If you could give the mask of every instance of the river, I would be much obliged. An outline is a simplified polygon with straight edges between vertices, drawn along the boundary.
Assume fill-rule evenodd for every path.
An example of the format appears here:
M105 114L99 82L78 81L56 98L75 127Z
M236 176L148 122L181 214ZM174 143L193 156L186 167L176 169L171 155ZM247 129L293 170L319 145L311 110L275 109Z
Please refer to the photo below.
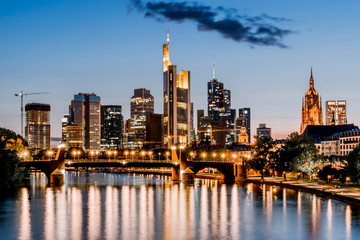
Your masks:
M196 180L194 184L172 182L169 177L148 175L101 173L85 173L67 172L65 178L66 184L60 187L49 187L43 174L37 173L32 175L29 183L14 190L9 196L0 198L0 239L169 239L307 239L360 239L360 208L336 200L320 197L316 195L274 186L251 184L222 184L216 180Z

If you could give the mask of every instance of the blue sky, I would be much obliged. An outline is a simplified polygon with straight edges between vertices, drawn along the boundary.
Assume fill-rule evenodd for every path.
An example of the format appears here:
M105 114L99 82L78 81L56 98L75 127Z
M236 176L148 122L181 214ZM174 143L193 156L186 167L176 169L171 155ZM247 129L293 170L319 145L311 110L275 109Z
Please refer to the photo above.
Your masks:
M255 17L264 14L275 17L290 19L292 21L273 22L275 26L295 32L284 37L282 41L289 48L281 48L274 46L251 46L245 42L238 42L224 37L216 31L198 31L196 23L188 20L181 23L170 21L157 21L153 18L144 18L144 13L136 10L128 11L129 2L121 0L93 1L89 0L71 1L31 1L1 0L0 5L0 110L0 126L20 132L20 100L13 95L21 90L25 92L38 92L51 91L49 95L36 95L24 97L25 103L38 102L51 104L52 137L61 137L61 117L68 112L68 106L74 95L80 92L93 92L101 97L102 104L119 104L123 106L124 118L129 118L129 100L133 93L133 89L143 87L149 89L155 98L155 112L162 113L162 45L166 40L166 28L170 25L170 58L179 70L191 70L192 99L196 109L206 109L207 83L212 78L212 63L216 63L216 77L225 84L226 88L232 91L232 108L248 107L252 108L252 133L260 123L265 123L272 128L273 138L286 137L289 133L299 130L301 119L301 100L307 90L311 66L314 72L315 88L322 97L324 107L326 100L347 100L348 123L360 124L359 90L360 82L359 49L360 29L359 1L349 1L321 0L315 1L255 0L199 1L197 5L206 5L215 8L219 6L236 9L237 14Z

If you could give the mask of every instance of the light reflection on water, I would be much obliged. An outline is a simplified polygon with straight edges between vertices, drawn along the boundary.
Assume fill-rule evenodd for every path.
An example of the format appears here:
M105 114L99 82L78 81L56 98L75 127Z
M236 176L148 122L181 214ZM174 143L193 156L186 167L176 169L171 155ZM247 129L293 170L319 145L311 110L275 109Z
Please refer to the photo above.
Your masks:
M118 174L105 174L67 173L66 178L67 184L58 188L47 187L41 176L35 176L31 185L20 189L17 196L0 202L0 230L7 239L197 239L345 239L360 239L360 230L359 209L338 201L296 191L273 186L250 184L240 185L234 184L228 185L212 180L197 180L194 184L174 183L167 177L160 177Z

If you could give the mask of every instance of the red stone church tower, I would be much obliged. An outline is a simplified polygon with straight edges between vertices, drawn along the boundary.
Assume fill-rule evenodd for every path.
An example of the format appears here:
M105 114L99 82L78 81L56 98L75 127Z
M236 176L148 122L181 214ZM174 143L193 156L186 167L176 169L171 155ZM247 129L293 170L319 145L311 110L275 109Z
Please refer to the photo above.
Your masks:
M319 96L318 94L314 88L314 81L313 77L312 70L311 68L311 74L309 86L309 89L305 95L305 99L303 99L302 104L302 120L301 124L300 133L301 135L303 133L307 125L323 125L322 111L321 96L319 100Z

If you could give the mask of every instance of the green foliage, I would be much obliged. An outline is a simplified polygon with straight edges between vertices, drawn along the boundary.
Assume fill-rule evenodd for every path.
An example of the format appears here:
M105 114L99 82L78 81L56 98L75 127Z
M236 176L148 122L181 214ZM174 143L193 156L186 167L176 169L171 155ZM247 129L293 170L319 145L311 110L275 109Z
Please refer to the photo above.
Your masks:
M252 147L251 151L252 153L252 159L249 163L252 168L256 170L261 172L261 178L263 179L264 175L264 171L265 167L269 166L275 156L273 151L275 143L271 137L263 136L259 137L256 137L256 141Z
M276 156L273 160L272 165L276 170L281 172L298 171L302 172L310 176L318 171L318 166L321 159L318 154L318 151L314 143L314 139L305 135L301 135L296 132L292 132L289 136L285 144L280 148L276 152Z
M10 130L4 128L0 128L0 185L0 189L8 189L13 186L15 182L19 180L22 176L17 165L20 160L19 156L20 152L18 151L23 151L24 147L22 143L23 142L16 133Z
M346 174L350 177L352 182L356 182L357 183L359 182L360 174L360 146L358 147L357 147L352 151L348 154L347 159L347 163L348 163L345 169Z

